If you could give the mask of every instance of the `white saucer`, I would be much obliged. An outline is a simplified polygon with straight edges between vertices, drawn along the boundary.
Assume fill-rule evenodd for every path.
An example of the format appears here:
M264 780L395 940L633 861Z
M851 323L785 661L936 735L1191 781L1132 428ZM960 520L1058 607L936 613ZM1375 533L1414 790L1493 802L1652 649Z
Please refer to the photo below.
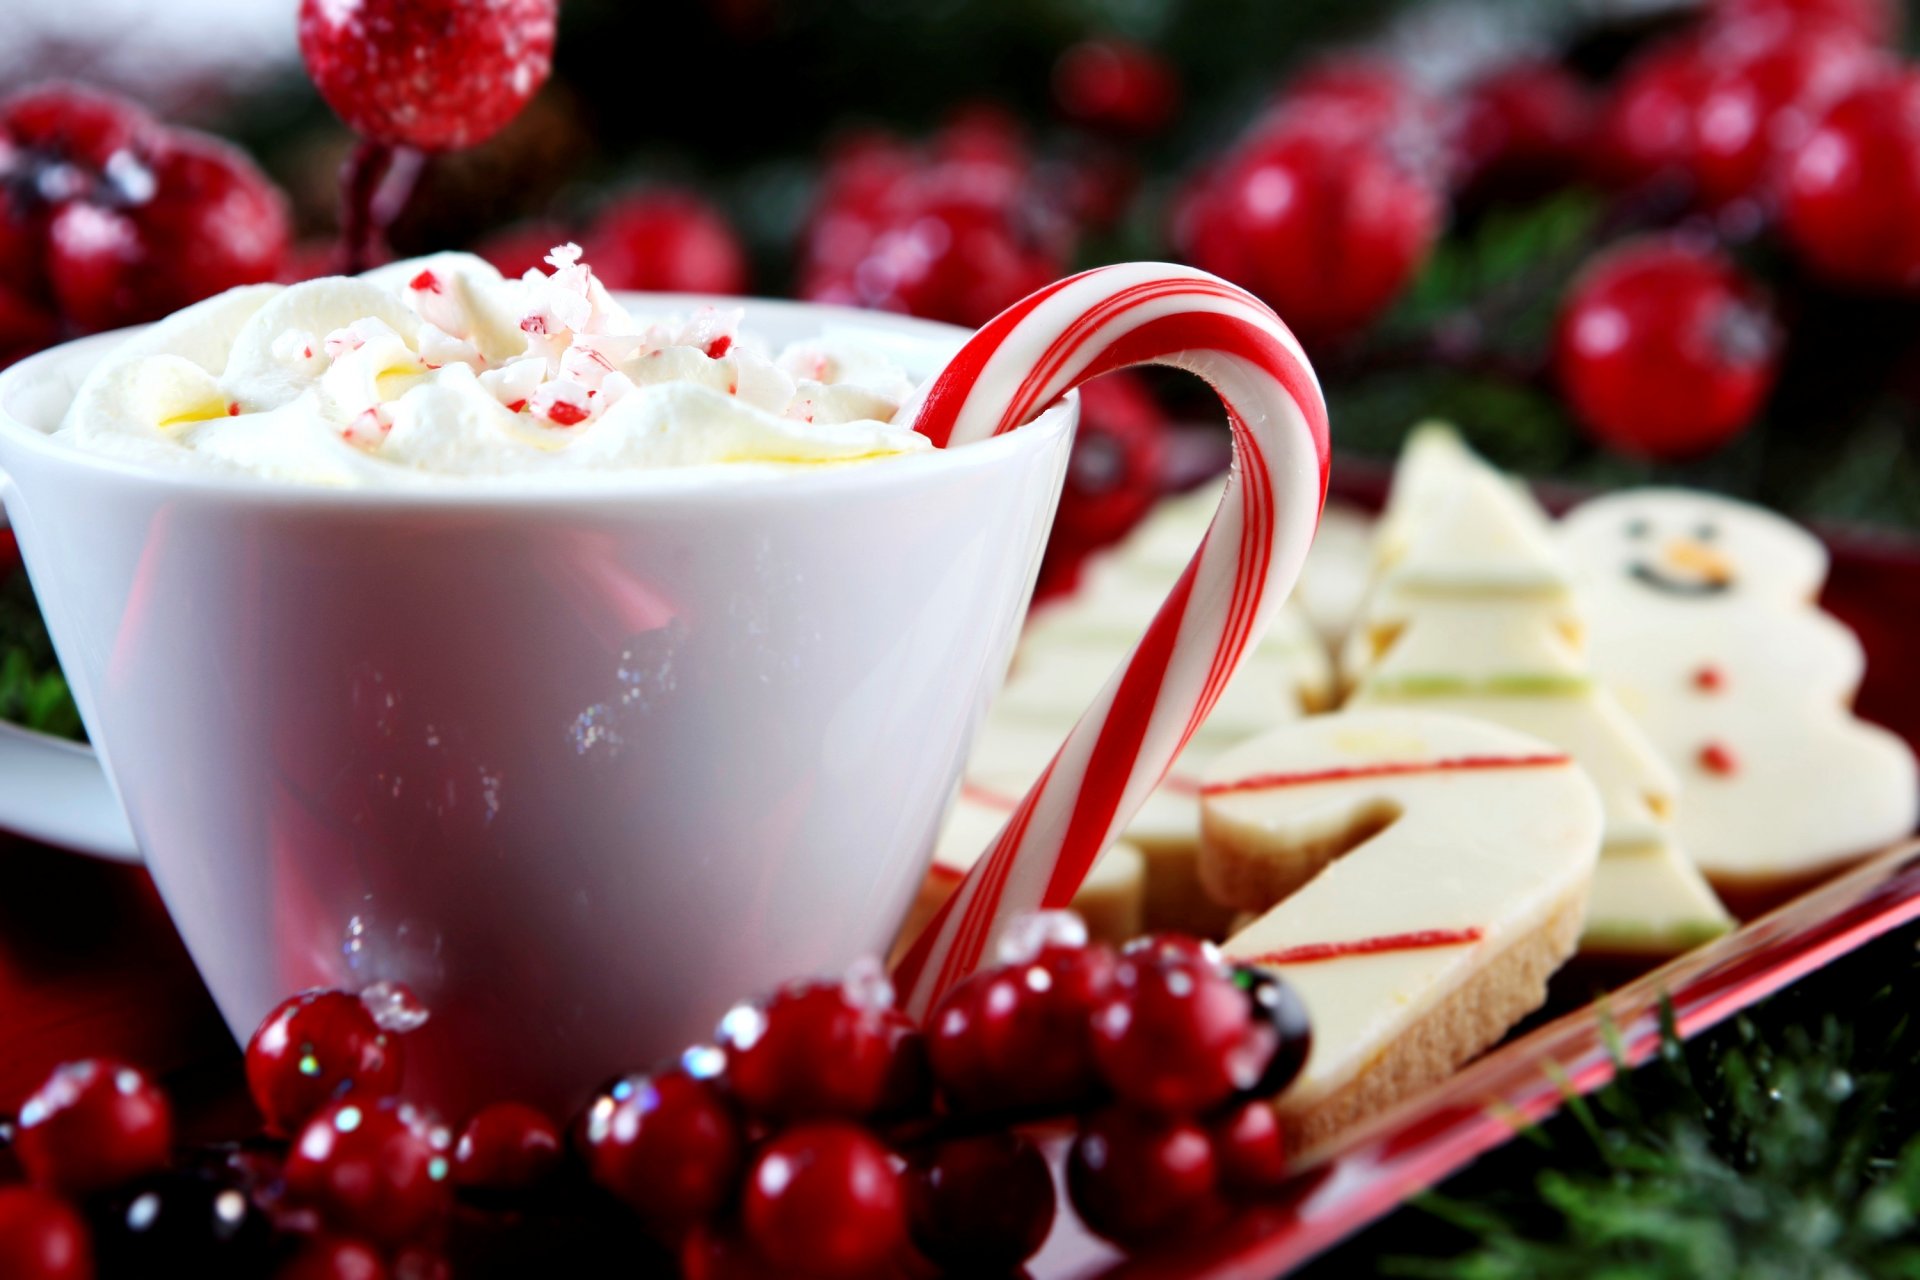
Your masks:
M141 859L123 811L92 749L0 722L0 829L43 843L114 861L137 862Z

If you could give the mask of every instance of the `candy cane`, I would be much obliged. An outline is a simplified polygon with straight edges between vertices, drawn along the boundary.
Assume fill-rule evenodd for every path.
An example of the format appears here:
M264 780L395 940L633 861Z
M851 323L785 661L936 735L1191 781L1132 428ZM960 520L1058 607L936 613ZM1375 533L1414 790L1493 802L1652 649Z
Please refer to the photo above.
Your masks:
M1153 363L1185 369L1210 382L1227 408L1236 461L1208 534L1140 641L1077 724L989 848L901 962L895 976L910 1009L920 1013L977 966L999 929L1019 913L1066 905L1100 853L1115 839L1170 767L1291 589L1317 526L1327 484L1328 440L1325 402L1304 351L1271 310L1243 290L1208 274L1181 266L1147 263L1098 268L1040 290L991 321L903 407L899 416L942 447L976 441L1018 428L1082 382L1121 367Z

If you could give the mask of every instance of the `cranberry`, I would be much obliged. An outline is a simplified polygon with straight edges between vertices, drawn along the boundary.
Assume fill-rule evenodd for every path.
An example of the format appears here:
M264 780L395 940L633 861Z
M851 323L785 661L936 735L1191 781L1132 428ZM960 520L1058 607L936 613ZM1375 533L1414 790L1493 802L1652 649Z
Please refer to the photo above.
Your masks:
M323 1106L350 1091L372 1100L396 1093L403 1074L403 1050L398 1041L381 1029L363 1002L353 994L337 991L310 991L284 1001L267 1016L249 1041L245 1055L248 1088L271 1133L290 1136Z
M458 0L361 0L349 5L327 0L302 0L299 12L299 39L303 58L322 96L350 127L371 140L437 151L470 146L495 134L517 115L550 75L559 0L497 0L481 6Z
M724 1229L702 1224L689 1231L679 1250L680 1272L683 1280L784 1280L815 1276L814 1272L799 1272L786 1268L777 1268L756 1250L750 1241L738 1229Z
M1778 338L1770 314L1756 287L1726 258L1665 239L1624 244L1592 262L1575 282L1560 318L1556 354L1558 378L1575 412L1594 436L1621 452L1668 459L1700 454L1727 442L1751 421L1766 398L1776 373Z
M954 1139L921 1153L910 1162L906 1185L908 1222L913 1241L928 1258L940 1266L969 1273L1011 1270L1036 1253L1047 1237L1055 1215L1055 1192L1047 1163L1034 1143L1017 1133L1005 1132Z
M1754 22L1774 23L1782 20L1834 25L1878 44L1891 45L1898 39L1902 25L1899 0L1709 0L1709 14L1716 25L1731 26Z
M867 999L841 981L792 984L767 1002L738 1005L721 1020L717 1041L727 1056L725 1083L744 1108L758 1115L778 1119L823 1115L868 1116L882 1108L892 1077L904 1016L886 1005L890 991L878 1000Z
M541 1110L515 1102L499 1102L483 1108L468 1122L455 1145L453 1175L456 1186L477 1190L511 1192L531 1189L546 1180L558 1166L563 1152L560 1128Z
M1578 166L1593 129L1596 105L1589 88L1558 62L1529 59L1500 67L1473 83L1465 93L1456 143L1460 155L1457 166L1465 183L1482 192L1534 194L1566 179Z
M592 1104L585 1119L583 1138L588 1168L595 1181L641 1215L659 1234L670 1236L694 1222L714 1214L733 1196L743 1159L744 1139L740 1125L724 1097L712 1083L676 1069L650 1076L636 1076L620 1082Z
M67 1202L50 1193L27 1186L0 1186L0 1274L15 1280L90 1280L94 1273L92 1248L85 1221Z
M1150 48L1117 38L1094 38L1073 45L1060 56L1053 70L1053 94L1063 113L1073 121L1094 130L1124 138L1148 137L1164 129L1179 108L1180 87L1177 75L1167 61Z
M1107 996L1093 1015L1094 1062L1116 1097L1135 1106L1172 1114L1198 1114L1255 1085L1279 1046L1270 1024L1254 1017L1252 1004L1211 953L1197 957L1166 948L1147 947L1123 953Z
M1270 1193L1283 1183L1286 1171L1285 1149L1281 1128L1271 1104L1263 1100L1251 1100L1240 1104L1208 1125L1221 1189L1228 1194L1255 1196Z
M720 212L691 193L665 190L624 197L607 207L580 240L596 273L608 288L740 295L749 287L746 253L736 232Z
M173 1170L145 1178L124 1187L93 1207L95 1249L103 1272L115 1275L251 1276L260 1274L272 1252L272 1229L265 1215L255 1206L244 1183L228 1170Z
M1684 179L1692 175L1696 156L1696 122L1698 105L1715 73L1702 38L1688 34L1657 46L1629 66L1603 105L1595 135L1596 165L1600 177L1616 185L1629 186L1661 179Z
M78 85L55 83L35 86L9 99L0 110L0 129L18 148L83 167L96 175L122 153L141 153L160 143L165 131L138 104ZM82 181L94 175L75 172L60 181ZM69 189L55 194L62 196L81 194Z
M1067 1164L1067 1185L1072 1204L1084 1223L1097 1234L1128 1247L1203 1225L1216 1203L1217 1166L1208 1133L1192 1121L1159 1117L1116 1107L1086 1120L1074 1141Z
M204 297L236 286L275 277L290 238L286 200L241 152L212 138L180 136L152 159L149 198L123 207L77 202L59 208L48 227L48 268L54 295L66 317L81 328L96 329L159 318Z
M1882 59L1856 36L1838 28L1779 23L1736 27L1721 34L1709 47L1708 57L1714 69L1703 86L1694 114L1693 169L1698 195L1708 206L1718 208L1744 198L1771 197L1781 160L1799 153L1815 123L1834 102L1867 79Z
M448 1133L430 1118L410 1105L387 1099L376 1101L349 1097L325 1107L310 1120L295 1139L284 1168L288 1197L315 1209L330 1228L387 1245L399 1245L435 1228L452 1208Z
M868 1131L843 1121L816 1121L793 1126L766 1144L749 1170L741 1217L753 1248L776 1267L791 1267L823 1276L860 1276L880 1266L902 1245L905 1232L902 1180L890 1152Z
M21 1107L14 1149L32 1182L70 1194L84 1194L108 1189L167 1166L172 1138L171 1109L163 1092L138 1068L105 1059L86 1059L58 1066Z
M1297 992L1276 974L1253 966L1235 966L1231 972L1232 979L1250 1001L1253 1019L1266 1025L1275 1046L1267 1065L1257 1082L1243 1092L1253 1100L1273 1099L1288 1087L1302 1070L1311 1050L1312 1034L1306 1009Z
M319 1237L309 1242L275 1274L277 1280L388 1280L389 1272L382 1255L374 1248L360 1241L337 1237Z
M1049 945L1027 961L982 972L953 988L928 1018L928 1049L936 1080L956 1105L975 1110L1065 1110L1097 1100L1103 1095L1093 1059L1090 1025L1093 1010L1109 989L1115 962L1112 952L1101 946L1076 947Z
M1912 290L1920 287L1920 71L1887 76L1857 89L1829 110L1787 168L1783 185L1783 220L1790 245L1813 272L1836 284L1870 290Z
M1335 338L1367 325L1394 300L1424 262L1438 235L1444 211L1438 195L1413 162L1383 139L1342 129L1319 127L1296 115L1263 130L1236 151L1186 208L1174 231L1183 253L1194 264L1239 283L1264 298L1296 331L1311 339Z

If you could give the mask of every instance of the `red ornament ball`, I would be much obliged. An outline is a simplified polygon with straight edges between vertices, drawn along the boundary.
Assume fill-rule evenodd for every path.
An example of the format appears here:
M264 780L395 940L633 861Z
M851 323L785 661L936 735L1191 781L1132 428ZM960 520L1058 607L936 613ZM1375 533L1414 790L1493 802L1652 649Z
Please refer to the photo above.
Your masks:
M1190 1120L1165 1118L1125 1108L1112 1108L1086 1120L1074 1142L1068 1159L1067 1184L1073 1206L1088 1229L1122 1246L1134 1246L1203 1226L1215 1210L1218 1173L1213 1144L1206 1130Z
M918 1155L910 1162L906 1185L909 1228L914 1243L925 1256L940 1267L968 1274L997 1274L1015 1269L1038 1251L1050 1231L1056 1212L1054 1185L1045 1159L1033 1142L1012 1131L952 1139Z
M1842 98L1820 121L1787 168L1783 183L1783 223L1790 246L1812 272L1835 285L1872 291L1911 291L1920 288L1920 72L1909 71L1879 78Z
M1564 181L1579 168L1594 126L1596 103L1591 89L1563 65L1549 60L1527 60L1499 67L1467 87L1454 143L1458 153L1454 168L1461 184L1479 191L1535 193Z
M748 1173L741 1217L750 1243L770 1264L824 1277L858 1277L873 1271L895 1254L905 1239L904 1193L894 1157L879 1140L863 1128L840 1120L805 1123L786 1130L763 1146Z
M1696 110L1715 72L1703 39L1691 33L1654 47L1630 65L1617 81L1602 107L1594 138L1596 176L1616 186L1633 186L1657 180L1690 180L1697 155Z
M744 1158L745 1138L726 1097L709 1081L695 1077L680 1069L649 1076L635 1076L619 1081L590 1105L581 1132L587 1165L593 1180L642 1216L657 1234L670 1238L696 1222L714 1215L735 1193Z
M471 146L495 134L517 115L550 75L559 0L496 0L482 5L466 0L301 0L298 21L299 44L308 70L325 101L348 125L372 141L436 151Z
M167 1166L172 1138L171 1108L165 1095L140 1069L107 1059L86 1059L59 1065L22 1105L13 1147L31 1182L74 1196L107 1190Z
M1243 144L1185 205L1173 231L1186 260L1250 289L1268 302L1291 327L1308 339L1336 338L1367 326L1395 300L1425 261L1439 233L1444 212L1442 201L1415 161L1389 139L1316 125L1300 117L1270 125Z
M287 1157L284 1173L289 1199L315 1209L330 1229L390 1246L405 1244L436 1228L452 1208L451 1136L430 1117L411 1106L392 1099L374 1100L349 1096L322 1109L301 1129Z
M563 1154L562 1135L557 1125L540 1109L514 1102L499 1102L487 1106L474 1115L462 1131L454 1148L453 1179L458 1187L484 1191L511 1192L530 1190L545 1181L558 1167Z
M43 1190L25 1186L0 1187L0 1275L13 1280L91 1280L94 1274L93 1254L87 1225L78 1212L61 1198Z
M1665 239L1624 244L1593 261L1576 281L1560 316L1555 357L1560 384L1581 423L1601 442L1624 453L1661 459L1693 457L1727 443L1755 417L1773 385L1780 337L1759 289L1724 256Z
M310 991L286 1000L267 1016L248 1043L245 1060L248 1088L271 1133L290 1136L325 1105L350 1092L372 1100L393 1095L402 1082L404 1059L401 1043L380 1027L359 997L343 991Z
M718 210L689 192L661 190L624 197L605 208L581 240L587 259L607 288L735 295L746 292L749 281L746 253L735 230Z
M1151 48L1118 38L1094 38L1073 45L1058 58L1053 71L1053 94L1064 116L1089 129L1123 138L1146 138L1164 129L1178 110L1180 95L1179 78L1169 63Z

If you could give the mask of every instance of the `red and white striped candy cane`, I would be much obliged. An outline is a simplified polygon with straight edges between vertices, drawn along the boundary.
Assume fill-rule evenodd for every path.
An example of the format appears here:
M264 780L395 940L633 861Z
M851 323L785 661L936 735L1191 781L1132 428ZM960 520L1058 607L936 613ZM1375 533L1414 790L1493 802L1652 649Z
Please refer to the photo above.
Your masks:
M1184 368L1211 383L1227 408L1236 460L1208 534L1138 644L1079 721L990 847L901 962L894 976L909 1009L922 1014L948 988L974 970L1006 921L1032 909L1066 906L1100 853L1117 837L1175 760L1292 588L1318 524L1326 487L1329 447L1325 404L1313 371L1295 338L1269 308L1235 285L1187 267L1143 262L1095 269L1040 290L988 323L899 414L941 447L975 441L1016 429L1079 384L1120 367L1152 363Z

